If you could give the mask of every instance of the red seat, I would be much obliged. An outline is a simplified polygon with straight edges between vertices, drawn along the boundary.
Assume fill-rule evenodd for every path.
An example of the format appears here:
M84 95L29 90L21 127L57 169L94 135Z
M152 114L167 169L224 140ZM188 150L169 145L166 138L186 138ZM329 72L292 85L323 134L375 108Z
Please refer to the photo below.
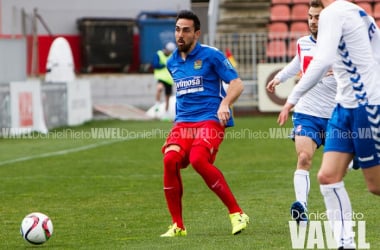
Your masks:
M278 39L283 38L281 39L287 38L288 34L288 25L284 22L274 22L269 24L268 25L268 38L271 39Z
M288 5L284 4L276 4L278 5L273 5L270 10L270 18L272 22L275 21L289 21L290 17L290 8Z
M287 54L288 58L292 58L296 55L297 49L296 39L291 39L288 45L287 52Z
M365 10L367 14L372 16L373 14L372 6L371 3L365 2L360 2L356 3L356 4Z
M293 0L293 2L292 0L293 4L309 4L310 0Z
M378 27L379 29L380 27L380 18L375 20Z
M290 5L292 2L292 0L271 0L272 5L281 4L286 4Z
M373 9L373 17L376 19L380 19L380 0L379 2L374 4Z
M275 59L283 59L285 62L286 56L286 50L287 52L286 44L285 40L279 39L277 40L270 40L267 42L266 49L266 55L268 58Z
M363 2L372 3L373 1L377 1L375 0L353 0L352 2L356 3Z
M293 5L292 9L291 7L291 12L290 17L292 21L307 21L308 19L308 14L309 6L306 4L295 4L297 5Z
M290 38L295 39L296 39L302 36L306 35L310 33L309 31L309 27L307 22L297 21L296 22L292 22L290 25Z

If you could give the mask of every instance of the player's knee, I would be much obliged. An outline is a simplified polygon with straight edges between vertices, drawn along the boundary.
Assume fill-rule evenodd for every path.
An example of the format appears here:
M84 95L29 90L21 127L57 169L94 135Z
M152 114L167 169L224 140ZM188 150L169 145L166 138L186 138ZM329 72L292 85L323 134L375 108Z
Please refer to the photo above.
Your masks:
M190 153L189 158L190 163L197 172L199 172L209 164L210 153L208 149L204 147L199 146L193 148Z
M302 151L298 154L298 167L305 170L309 170L311 166L312 160L312 159L311 155L306 152Z
M317 175L318 182L321 184L331 184L332 182L330 177L323 172L321 171L319 171Z
M166 152L165 151L164 159L163 157L164 166L166 170L176 170L181 167L182 157L180 153L174 150L170 150Z
M369 192L370 192L375 195L379 195L380 197L380 184L376 184L374 185L368 185L368 188Z
M369 190L372 194L380 196L380 189L378 188L370 188Z

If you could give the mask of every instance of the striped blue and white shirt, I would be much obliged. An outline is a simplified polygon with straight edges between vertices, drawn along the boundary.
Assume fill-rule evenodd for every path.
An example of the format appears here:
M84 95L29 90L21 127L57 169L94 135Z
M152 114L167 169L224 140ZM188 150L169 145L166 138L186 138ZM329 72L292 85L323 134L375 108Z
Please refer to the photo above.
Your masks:
M328 70L332 65L337 84L337 91L336 100L343 108L354 108L364 105L380 105L380 38L379 29L376 25L372 17L368 16L363 9L356 5L344 0L336 0L320 12L317 48L314 59L310 64L306 73L299 82L288 98L288 102L292 104L296 104L302 95L310 89Z

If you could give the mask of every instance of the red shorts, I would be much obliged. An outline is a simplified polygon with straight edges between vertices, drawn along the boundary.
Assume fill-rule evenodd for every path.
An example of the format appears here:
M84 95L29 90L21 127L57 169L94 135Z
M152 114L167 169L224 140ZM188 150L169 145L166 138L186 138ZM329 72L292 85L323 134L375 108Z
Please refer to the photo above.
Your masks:
M225 127L221 126L218 122L214 121L205 121L203 122L184 122L176 123L170 132L162 149L162 153L164 153L166 148L170 145L178 145L181 149L180 153L185 159L185 164L183 165L188 165L188 158L190 151L193 146L203 146L209 149L211 156L211 163L215 162L215 159L219 146L224 139Z

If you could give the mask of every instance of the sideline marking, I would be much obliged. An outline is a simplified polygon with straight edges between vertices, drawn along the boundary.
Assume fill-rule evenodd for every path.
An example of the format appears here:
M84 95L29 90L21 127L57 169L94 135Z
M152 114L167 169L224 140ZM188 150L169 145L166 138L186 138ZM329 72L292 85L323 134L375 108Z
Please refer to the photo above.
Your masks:
M113 144L119 142L128 140L132 140L132 138L125 138L127 139L107 141L99 143L91 144L88 145L70 149L62 150L54 152L45 153L38 155L23 157L5 161L1 162L0 161L0 166L20 162L37 159L41 158L45 158L53 156L63 155L71 153L74 153L94 148L100 147L106 145Z

